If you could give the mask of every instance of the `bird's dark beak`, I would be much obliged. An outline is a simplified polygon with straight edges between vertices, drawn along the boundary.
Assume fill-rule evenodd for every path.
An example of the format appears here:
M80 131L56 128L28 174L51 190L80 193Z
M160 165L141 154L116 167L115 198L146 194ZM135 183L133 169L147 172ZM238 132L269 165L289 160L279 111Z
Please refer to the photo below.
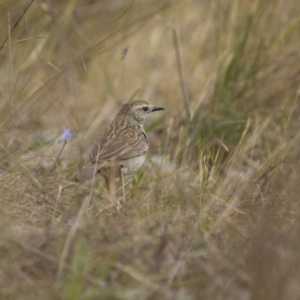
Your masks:
M164 110L166 108L158 106L154 106L152 109L152 112L162 110Z

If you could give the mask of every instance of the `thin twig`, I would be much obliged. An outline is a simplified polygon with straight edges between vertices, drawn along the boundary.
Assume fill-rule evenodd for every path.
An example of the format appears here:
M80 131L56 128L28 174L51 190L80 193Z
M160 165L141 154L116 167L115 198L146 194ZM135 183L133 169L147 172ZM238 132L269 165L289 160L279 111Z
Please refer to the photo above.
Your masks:
M29 8L33 2L33 0L31 0L30 4L27 7L17 21L13 27L10 31L8 35L0 47L0 51L1 51L9 37L9 34L11 34L18 24Z
M9 118L10 126L12 123L12 92L13 88L12 65L12 58L11 39L11 28L10 13L7 14L8 26L8 37L7 37L9 42L8 47L9 66ZM12 139L12 136L11 137Z
M68 255L73 241L79 227L81 223L82 218L90 202L92 194L91 194L87 197L86 197L82 203L78 213L74 222L70 230L66 240L64 246L61 257L59 267L56 278L56 284L59 285L61 280L63 269L64 271L66 259Z
M85 197L84 201L82 203L76 218L70 230L66 240L64 246L61 257L58 272L56 278L56 284L59 285L61 281L62 273L65 267L65 265L66 259L68 255L73 241L76 235L77 231L79 227L85 211L89 204L92 198L93 192L93 188L97 171L97 164L95 164L94 172L92 180L91 185L90 193L88 197Z
M173 42L175 47L176 59L178 70L179 79L183 96L184 100L186 113L188 121L189 123L191 119L190 110L190 106L188 94L186 85L184 81L183 70L181 55L179 45L178 38L175 26L172 27L172 32Z
M65 146L66 146L67 140L64 140L63 146L62 147L53 164L51 168L50 167L49 175L53 174L52 173L55 169L60 156L61 156L61 154Z

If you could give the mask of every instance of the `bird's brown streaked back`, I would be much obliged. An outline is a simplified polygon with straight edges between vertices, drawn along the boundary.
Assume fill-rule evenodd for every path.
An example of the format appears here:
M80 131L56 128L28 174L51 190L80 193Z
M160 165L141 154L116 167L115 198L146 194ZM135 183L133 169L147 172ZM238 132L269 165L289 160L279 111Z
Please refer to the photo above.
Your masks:
M147 154L149 147L148 139L145 133L141 130L139 126L131 124L126 121L121 120L117 124L117 126L114 126L115 123L110 125L94 144L91 149L89 154L90 162L93 163L97 163L101 164L102 162L114 160L120 160L129 159L143 154Z

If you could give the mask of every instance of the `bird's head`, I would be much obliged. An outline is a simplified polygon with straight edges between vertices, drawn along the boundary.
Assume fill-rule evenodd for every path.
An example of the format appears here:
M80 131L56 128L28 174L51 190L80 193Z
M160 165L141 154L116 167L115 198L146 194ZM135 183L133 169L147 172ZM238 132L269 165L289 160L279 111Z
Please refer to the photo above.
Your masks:
M127 118L135 121L139 123L139 124L143 124L148 115L155 111L164 110L164 108L163 107L150 105L150 104L143 100L134 100L123 105L116 117L117 118Z

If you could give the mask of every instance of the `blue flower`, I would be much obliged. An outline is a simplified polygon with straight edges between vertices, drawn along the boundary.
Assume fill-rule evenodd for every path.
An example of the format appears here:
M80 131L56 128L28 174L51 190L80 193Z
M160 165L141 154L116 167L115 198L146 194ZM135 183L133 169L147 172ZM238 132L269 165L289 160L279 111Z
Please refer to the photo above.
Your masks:
M70 130L71 129L64 129L64 130L60 138L61 141L65 141L65 142L70 138L74 135L73 134Z
M123 49L123 57L124 59L126 55L129 50L130 46L129 44L128 44L124 46Z

